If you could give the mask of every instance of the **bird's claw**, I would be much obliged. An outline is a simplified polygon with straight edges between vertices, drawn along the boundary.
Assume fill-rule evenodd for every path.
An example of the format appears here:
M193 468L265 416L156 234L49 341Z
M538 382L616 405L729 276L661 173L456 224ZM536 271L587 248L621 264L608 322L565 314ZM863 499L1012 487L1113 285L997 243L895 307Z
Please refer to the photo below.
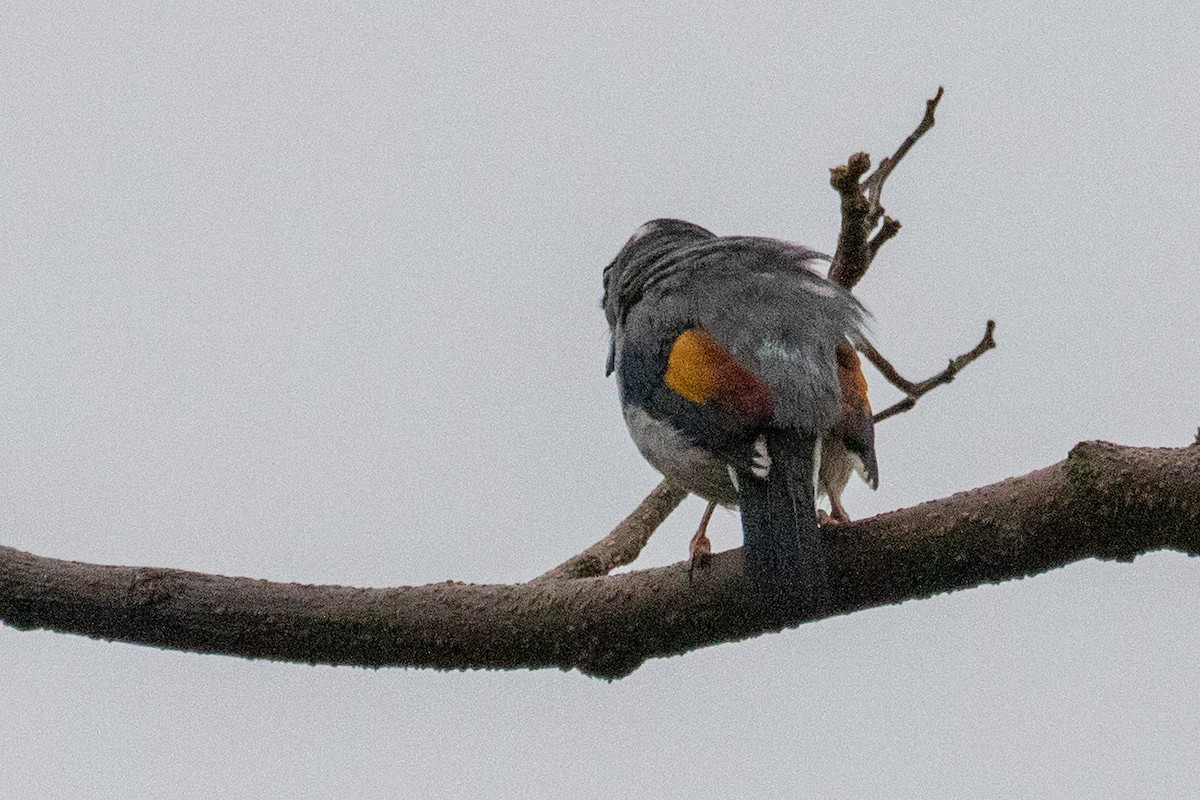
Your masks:
M818 518L818 524L821 526L836 526L851 522L851 520L844 510L839 511L835 510L833 514L828 513L823 510L818 510L817 514Z

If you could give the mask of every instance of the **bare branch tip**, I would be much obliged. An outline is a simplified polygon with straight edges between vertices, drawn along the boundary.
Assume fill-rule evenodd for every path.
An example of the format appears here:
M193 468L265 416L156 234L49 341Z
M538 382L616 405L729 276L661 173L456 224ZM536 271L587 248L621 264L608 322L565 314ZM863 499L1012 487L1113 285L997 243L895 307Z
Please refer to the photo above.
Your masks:
M996 343L993 336L996 326L995 320L987 319L985 334L982 341L983 346L987 349L991 349L996 347Z
M873 261L883 244L893 238L898 234L902 227L901 223L897 220L891 217L885 215L881 226L869 242L869 247L870 261Z
M870 159L867 153L859 152L850 156L845 164L831 168L830 184L843 196L858 194L859 190L859 182L862 177L870 168Z

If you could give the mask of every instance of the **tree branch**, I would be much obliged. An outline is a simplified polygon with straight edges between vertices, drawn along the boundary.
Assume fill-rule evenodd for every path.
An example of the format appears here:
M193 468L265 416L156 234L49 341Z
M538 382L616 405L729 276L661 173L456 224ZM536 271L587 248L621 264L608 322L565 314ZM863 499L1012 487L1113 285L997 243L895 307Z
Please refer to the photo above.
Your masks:
M584 551L538 577L534 581L574 579L607 575L613 569L634 562L655 530L689 494L664 479L639 505L636 509L611 531L607 536Z
M298 585L153 568L101 566L44 558L0 546L0 620L19 629L44 629L171 649L308 663L449 669L558 667L614 679L630 673L647 659L759 635L769 630L748 605L738 550L713 555L708 568L689 577L687 563L606 577L512 585L470 585L452 582L385 589ZM824 617L1038 573L1086 558L1127 559L1158 548L1200 554L1200 445L1177 449L1131 448L1090 441L1074 448L1067 460L1025 476L826 531L834 598ZM788 625L807 621L796 615Z
M923 119L891 157L884 158L874 173L863 179L871 164L867 153L855 153L845 164L831 170L831 183L842 198L842 220L838 246L828 273L829 279L851 290L860 281L883 245L901 230L901 222L885 215L881 200L883 185L897 165L923 135L934 126L936 109L945 91L940 86L935 96L927 101ZM965 367L995 345L993 335L995 323L989 319L983 339L973 350L951 361L948 367L936 376L916 384L903 378L883 355L869 342L858 343L858 348L892 384L906 395L905 399L874 415L875 423L912 409L919 398L938 386L948 383ZM871 235L877 224L880 228Z
M951 382L958 373L984 353L996 346L993 336L995 325L994 321L988 320L983 337L977 345L969 351L951 360L946 368L931 378L915 383L904 378L876 348L868 342L863 342L860 347L861 351L891 384L906 394L906 398L875 414L873 419L876 423L911 409L919 398L938 386Z
M939 87L935 96L927 101L925 114L916 128L905 140L891 157L885 157L873 174L863 179L870 167L870 157L865 153L854 153L846 163L831 170L831 184L841 196L842 221L837 248L828 274L831 280L847 288L853 288L865 274L883 243L897 234L901 226L898 221L886 216L882 201L883 186L893 170L921 137L934 126L936 108L943 95L943 88ZM882 225L872 238L871 233L882 220Z

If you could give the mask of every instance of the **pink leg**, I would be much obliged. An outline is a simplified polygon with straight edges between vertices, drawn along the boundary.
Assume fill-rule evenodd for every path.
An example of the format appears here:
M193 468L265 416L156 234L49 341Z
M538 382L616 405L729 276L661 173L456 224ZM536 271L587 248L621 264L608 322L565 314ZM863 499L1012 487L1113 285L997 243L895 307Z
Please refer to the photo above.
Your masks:
M706 534L707 526L716 506L714 502L709 503L703 515L698 529L692 538L689 545L690 564L692 569L698 566L704 566L712 552L711 543Z

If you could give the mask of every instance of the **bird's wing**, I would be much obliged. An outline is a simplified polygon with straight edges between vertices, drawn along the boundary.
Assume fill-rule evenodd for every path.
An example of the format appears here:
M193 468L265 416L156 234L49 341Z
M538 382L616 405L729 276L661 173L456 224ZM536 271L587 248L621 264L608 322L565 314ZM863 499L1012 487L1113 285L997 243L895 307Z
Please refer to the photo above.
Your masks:
M838 345L861 333L865 311L846 290L818 276L809 265L819 254L782 241L749 237L727 237L691 244L643 280L644 296L632 314L643 308L656 319L678 325L678 330L663 331L672 336L691 326L703 330L738 363L767 386L774 400L773 422L778 426L816 434L834 423L838 413L839 389L835 350Z
M638 407L655 419L668 423L693 444L717 455L733 464L750 463L754 436L773 418L774 402L767 384L746 368L703 329L692 327L665 339L633 339L623 344L618 374L623 402Z
M858 459L855 469L863 480L874 489L878 487L878 469L874 444L874 431L872 410L867 395L867 385L858 355L847 341L837 346L838 375L841 392L840 415L831 433L839 437L849 452Z

